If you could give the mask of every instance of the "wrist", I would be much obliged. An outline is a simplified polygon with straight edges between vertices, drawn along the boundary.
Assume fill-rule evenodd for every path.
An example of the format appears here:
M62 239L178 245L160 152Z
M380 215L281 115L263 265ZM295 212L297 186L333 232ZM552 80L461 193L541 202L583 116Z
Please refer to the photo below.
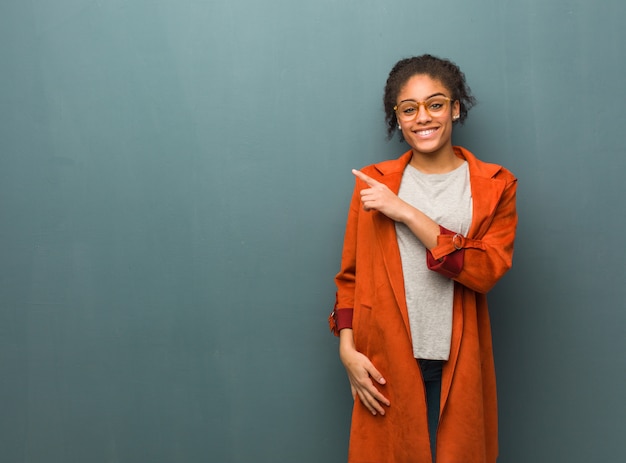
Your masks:
M341 358L344 354L348 354L356 350L354 342L353 334L353 330L350 328L343 328L339 333L339 353Z

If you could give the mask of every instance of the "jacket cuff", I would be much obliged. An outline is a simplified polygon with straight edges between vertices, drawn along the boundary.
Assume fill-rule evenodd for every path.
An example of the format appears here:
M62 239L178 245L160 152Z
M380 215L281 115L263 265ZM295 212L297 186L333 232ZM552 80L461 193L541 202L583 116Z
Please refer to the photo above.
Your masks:
M338 336L340 331L345 328L352 328L353 310L352 308L344 308L342 309L335 309L330 315L328 320L329 324L330 330L335 336Z
M451 240L447 238L447 242L448 253L436 259L433 253L440 255L442 250L438 249L439 245L431 251L427 251L427 264L428 268L449 278L453 278L457 277L463 268L465 250L463 246L465 239L463 236L440 226L440 236L445 235L453 235Z

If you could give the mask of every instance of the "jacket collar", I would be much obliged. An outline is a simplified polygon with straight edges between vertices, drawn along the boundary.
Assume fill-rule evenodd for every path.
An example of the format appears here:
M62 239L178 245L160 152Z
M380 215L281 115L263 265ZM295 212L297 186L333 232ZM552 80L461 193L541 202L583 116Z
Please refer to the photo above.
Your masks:
M475 177L492 178L503 168L499 165L488 163L479 160L468 150L459 146L452 146L456 156L467 161L470 169L470 175ZM402 174L412 157L412 152L410 149L397 159L389 160L375 164L374 167L384 176L398 173Z

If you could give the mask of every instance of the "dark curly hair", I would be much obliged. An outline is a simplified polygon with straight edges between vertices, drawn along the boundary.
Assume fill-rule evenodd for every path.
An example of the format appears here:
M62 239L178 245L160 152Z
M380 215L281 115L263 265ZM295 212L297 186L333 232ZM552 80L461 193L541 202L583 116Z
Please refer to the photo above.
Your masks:
M388 140L392 138L395 132L398 124L394 107L397 103L398 94L409 79L415 75L427 75L434 79L439 81L450 91L452 99L460 102L460 116L455 122L463 123L467 116L468 112L476 103L476 99L471 95L471 91L465 80L465 76L458 66L449 60L436 57L429 54L403 59L396 63L390 72L385 87L383 99Z

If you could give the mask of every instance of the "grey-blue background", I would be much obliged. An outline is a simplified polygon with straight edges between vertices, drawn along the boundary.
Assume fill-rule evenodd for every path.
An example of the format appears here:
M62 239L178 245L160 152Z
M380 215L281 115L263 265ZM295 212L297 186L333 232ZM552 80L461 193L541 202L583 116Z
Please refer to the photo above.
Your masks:
M56 0L2 0L0 12L0 460L7 463L342 462L346 457L351 394L325 321L334 301L333 277L338 268L346 210L353 182L349 169L399 155L406 148L397 141L385 142L381 97L388 70L399 58L427 52L449 57L460 65L480 103L454 138L483 159L503 164L519 176L519 229L514 268L491 294L501 420L501 463L625 461L626 231L623 130L626 119L624 1L608 0L595 4L581 0L472 1L272 0Z

